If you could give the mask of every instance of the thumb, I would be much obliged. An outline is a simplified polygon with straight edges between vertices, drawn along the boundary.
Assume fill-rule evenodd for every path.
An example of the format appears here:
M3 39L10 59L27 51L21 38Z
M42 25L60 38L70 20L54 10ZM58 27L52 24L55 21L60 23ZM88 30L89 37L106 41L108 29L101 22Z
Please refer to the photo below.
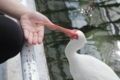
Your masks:
M47 26L52 30L56 30L56 28L57 27L51 26L56 24L54 24L48 19L46 23L49 23L45 25Z

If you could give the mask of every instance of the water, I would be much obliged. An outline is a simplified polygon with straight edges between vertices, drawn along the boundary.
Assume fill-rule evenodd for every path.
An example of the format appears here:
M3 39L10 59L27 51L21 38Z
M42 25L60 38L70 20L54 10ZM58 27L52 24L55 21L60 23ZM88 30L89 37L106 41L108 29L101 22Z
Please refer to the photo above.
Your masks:
M38 11L44 14L54 23L63 27L70 29L78 29L84 32L88 42L87 42L83 48L78 51L78 53L82 54L91 55L101 60L107 64L120 76L120 37L119 33L120 19L120 9L119 11L120 5L116 2L119 2L119 0L115 1L117 0L94 0L92 4L92 8L88 13L84 14L80 13L83 11L84 8L85 10L90 3L90 0L56 0L58 1L50 0L36 0L37 8ZM73 80L69 71L69 65L66 57L64 53L65 46L66 46L69 41L69 38L64 34L57 30L58 31L52 31L46 27L45 28L45 32L44 43L45 51L47 59L49 71L50 76L51 80Z

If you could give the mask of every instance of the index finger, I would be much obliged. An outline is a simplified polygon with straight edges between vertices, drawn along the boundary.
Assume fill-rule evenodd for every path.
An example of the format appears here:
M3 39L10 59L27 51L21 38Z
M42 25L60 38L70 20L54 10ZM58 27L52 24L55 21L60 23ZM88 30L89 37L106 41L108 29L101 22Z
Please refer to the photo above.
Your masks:
M28 39L29 37L29 31L27 29L23 29L25 38Z

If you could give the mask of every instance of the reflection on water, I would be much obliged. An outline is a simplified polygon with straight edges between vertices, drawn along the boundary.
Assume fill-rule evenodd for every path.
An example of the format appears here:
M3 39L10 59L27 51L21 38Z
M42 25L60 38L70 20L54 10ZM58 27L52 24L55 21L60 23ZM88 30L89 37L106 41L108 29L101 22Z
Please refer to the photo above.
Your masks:
M92 5L92 9L91 9L87 12L84 14L81 13L81 11L86 10L90 3L90 0L66 0L62 1L46 0L36 0L37 8L37 10L46 15L52 22L56 24L64 27L70 29L79 29L84 32L88 41L83 48L78 51L81 54L91 55L101 60L107 64L120 76L120 38L119 34L120 18L120 12L119 8L120 5L118 0L103 0L105 1L99 0L93 0ZM64 53L65 46L66 46L69 40L69 38L64 34L57 30L58 31L53 31L49 30L46 26L45 32L45 36L44 41L45 51L48 63L49 71L51 80L73 80L69 71L69 65L67 61L66 57Z

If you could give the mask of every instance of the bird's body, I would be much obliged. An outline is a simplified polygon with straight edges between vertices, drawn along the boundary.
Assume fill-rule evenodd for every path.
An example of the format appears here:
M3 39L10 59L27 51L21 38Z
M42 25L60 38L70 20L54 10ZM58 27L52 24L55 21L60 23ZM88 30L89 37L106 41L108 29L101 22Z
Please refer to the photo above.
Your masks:
M86 42L86 39L84 35L81 31L77 31L76 33L78 34L78 39L76 40L77 39L73 40L75 39L70 40L70 41L67 46L65 50L65 53L69 63L70 69L71 74L74 79L75 80L120 80L119 78L111 68L103 62L97 59L96 58L89 55L85 55L76 53L76 51L82 47L83 47Z
M120 80L111 68L101 61L91 56L87 55L76 54L75 57L73 56L74 57L71 62L71 60L69 60L70 70L71 73L74 79L75 80Z

